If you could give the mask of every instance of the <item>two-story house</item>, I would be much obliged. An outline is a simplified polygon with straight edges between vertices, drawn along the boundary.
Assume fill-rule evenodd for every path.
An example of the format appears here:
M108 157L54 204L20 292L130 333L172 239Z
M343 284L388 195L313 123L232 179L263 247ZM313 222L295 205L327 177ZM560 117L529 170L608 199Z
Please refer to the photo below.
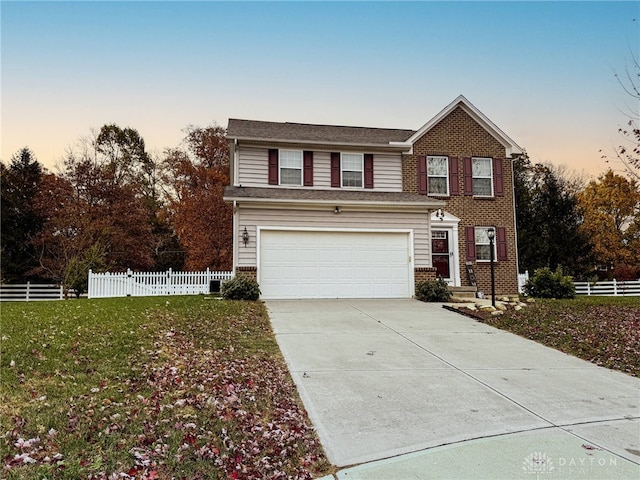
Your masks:
M415 283L440 276L453 286L466 286L474 282L468 271L473 270L479 291L490 292L490 252L488 230L494 229L495 286L498 294L517 294L517 258L512 162L523 150L464 97L460 96L418 130L337 126L230 119L227 132L231 159L231 185L225 189L225 200L233 204L234 270L257 278L264 298L372 298L413 296Z

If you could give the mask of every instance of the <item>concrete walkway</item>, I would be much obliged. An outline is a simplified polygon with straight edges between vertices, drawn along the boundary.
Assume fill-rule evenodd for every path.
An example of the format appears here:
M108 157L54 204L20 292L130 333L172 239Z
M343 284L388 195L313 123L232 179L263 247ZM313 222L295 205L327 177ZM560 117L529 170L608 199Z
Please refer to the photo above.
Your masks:
M330 461L340 468L335 479L469 478L507 479L522 478L598 478L640 479L640 379L608 370L444 309L438 304L427 304L413 300L296 300L267 302L276 337Z

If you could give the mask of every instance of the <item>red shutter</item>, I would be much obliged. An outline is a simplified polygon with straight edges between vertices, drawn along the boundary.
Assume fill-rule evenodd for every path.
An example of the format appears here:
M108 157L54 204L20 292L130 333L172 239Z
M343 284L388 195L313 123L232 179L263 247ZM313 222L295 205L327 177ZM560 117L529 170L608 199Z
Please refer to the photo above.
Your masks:
M470 157L464 157L463 160L463 165L464 187L464 195L469 196L473 196L473 178L472 165L472 161Z
M505 227L497 227L496 230L497 261L508 261L507 250L507 242L506 231Z
M475 235L475 227L465 227L466 256L466 260L471 261L476 261Z
M426 156L418 156L418 193L427 195L428 191L428 186L427 165Z
M493 169L494 191L494 196L504 196L503 166L503 159L497 158L493 158Z
M331 152L331 186L340 188L340 153L336 152Z
M268 181L269 185L279 185L279 180L278 149L269 149L268 154Z
M304 186L313 186L313 151L303 151L303 182Z
M459 195L459 159L456 157L449 157L449 194L452 196Z
M364 187L370 189L374 187L374 185L373 154L364 154Z

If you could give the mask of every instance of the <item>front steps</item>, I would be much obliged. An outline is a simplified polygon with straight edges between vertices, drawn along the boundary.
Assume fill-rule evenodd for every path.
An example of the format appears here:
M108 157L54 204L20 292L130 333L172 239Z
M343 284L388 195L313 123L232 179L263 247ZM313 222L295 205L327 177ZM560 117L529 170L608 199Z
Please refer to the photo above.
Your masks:
M461 286L455 287L450 285L448 288L452 295L451 302L457 302L460 298L462 302L466 302L470 300L475 300L477 293L477 287L471 286Z

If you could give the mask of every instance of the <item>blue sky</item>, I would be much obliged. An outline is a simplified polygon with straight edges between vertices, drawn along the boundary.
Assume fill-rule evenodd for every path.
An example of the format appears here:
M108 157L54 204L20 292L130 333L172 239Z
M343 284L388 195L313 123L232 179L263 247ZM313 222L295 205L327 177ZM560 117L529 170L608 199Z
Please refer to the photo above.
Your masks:
M188 124L204 126L214 122L225 126L229 117L283 121L418 129L461 93L528 152L533 160L561 164L596 175L606 169L599 149L611 150L618 141L617 126L626 121L621 109L628 105L637 108L616 83L614 72L622 73L630 59L629 48L640 50L640 3L632 2L108 2L1 2L2 160L6 162L21 146L29 146L49 169L63 157L66 148L107 122L138 129L149 149L158 153L179 143Z

